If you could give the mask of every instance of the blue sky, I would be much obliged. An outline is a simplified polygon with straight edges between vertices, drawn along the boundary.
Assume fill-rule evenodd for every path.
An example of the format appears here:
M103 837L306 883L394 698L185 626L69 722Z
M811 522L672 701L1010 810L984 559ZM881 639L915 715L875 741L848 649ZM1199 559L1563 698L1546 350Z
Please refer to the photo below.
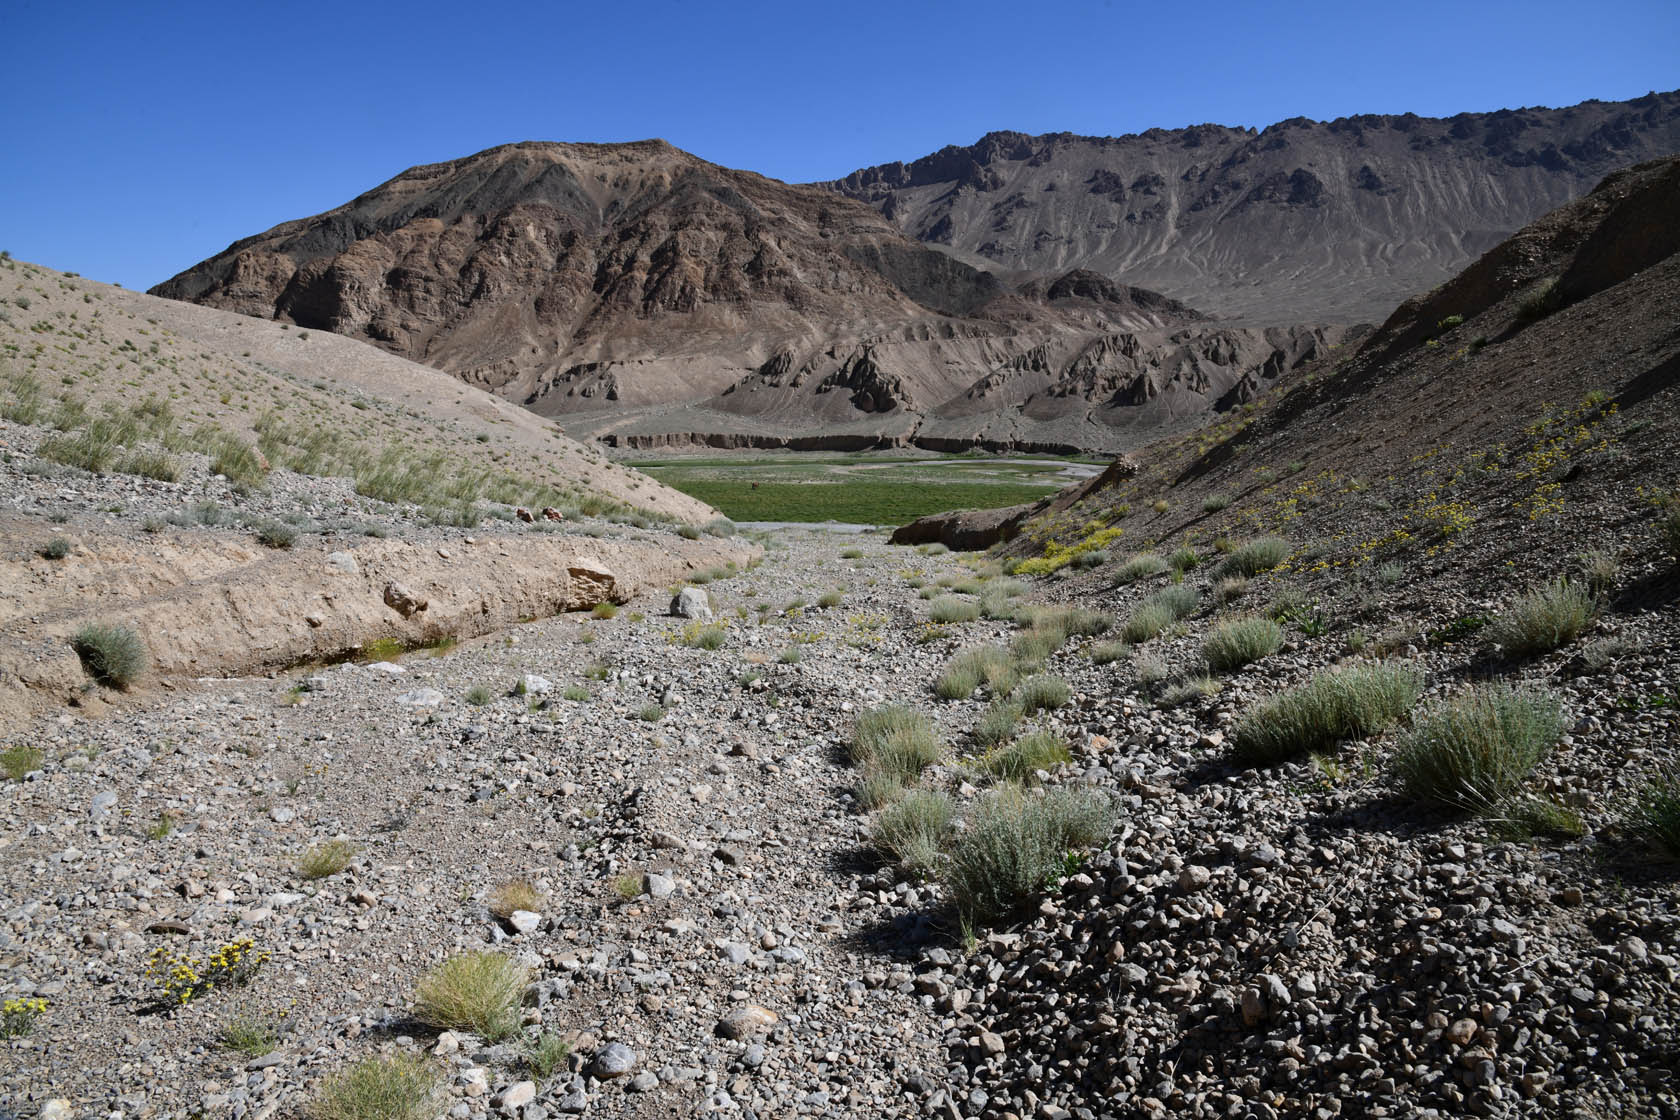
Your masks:
M914 157L1000 129L1109 135L1205 122L1260 126L1288 117L1411 111L1426 115L1627 98L1680 86L1680 4L1674 0L1380 5L1309 2L1164 4L1112 0L855 3L435 4L155 4L7 0L0 70L0 246L21 258L136 288L148 287L252 233L333 207L415 164L459 157L499 143L525 139L615 141L659 136L706 159L792 181L838 177L858 167Z

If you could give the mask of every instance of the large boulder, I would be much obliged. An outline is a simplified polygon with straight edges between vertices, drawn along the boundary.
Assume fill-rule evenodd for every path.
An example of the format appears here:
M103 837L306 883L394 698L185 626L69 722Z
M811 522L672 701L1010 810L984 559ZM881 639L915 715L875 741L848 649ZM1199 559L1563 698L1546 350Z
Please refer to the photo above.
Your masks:
M678 617L706 622L711 621L713 617L707 593L703 589L690 586L682 589L677 596L673 598L670 609L671 614Z
M627 602L628 596L619 590L617 576L599 560L589 555L579 555L574 557L568 566L568 601L576 609L589 608L603 602Z
M1028 504L987 510L955 511L925 516L895 530L889 542L896 545L914 545L930 543L941 543L954 550L963 551L983 550L1000 541L1011 538L1034 505Z

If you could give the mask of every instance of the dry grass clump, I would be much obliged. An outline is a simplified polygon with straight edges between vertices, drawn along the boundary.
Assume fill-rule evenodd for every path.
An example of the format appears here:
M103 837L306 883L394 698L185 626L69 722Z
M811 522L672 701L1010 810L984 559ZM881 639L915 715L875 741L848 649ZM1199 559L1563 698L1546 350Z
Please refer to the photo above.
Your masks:
M1264 617L1247 617L1224 622L1215 628L1203 642L1203 655L1213 672L1233 672L1276 651L1282 646L1283 630L1276 622Z
M1292 551L1288 540L1274 536L1263 536L1248 540L1227 555L1220 567L1221 574L1252 577L1275 568L1286 560Z
M1133 555L1116 569L1113 580L1114 586L1123 586L1148 577L1165 573L1169 568L1169 563L1157 554L1145 552Z
M853 786L853 797L864 811L875 811L893 803L903 796L905 786L898 775L872 769L865 771L864 776Z
M1165 588L1145 599L1136 606L1122 629L1122 636L1127 642L1135 644L1147 641L1157 636L1174 623L1194 612L1198 602L1197 592L1189 586L1178 585Z
M1021 681L1011 694L1011 699L1019 704L1024 715L1030 715L1040 711L1059 709L1071 701L1072 695L1070 686L1060 677L1047 674L1039 674Z
M943 793L924 790L911 790L895 803L881 811L871 831L871 840L877 848L907 870L922 876L930 875L937 869L949 838L955 807L949 796Z
M1649 780L1640 791L1625 819L1625 826L1633 833L1641 838L1662 855L1671 860L1680 860L1680 774L1669 772Z
M312 844L299 859L297 870L301 878L312 881L338 874L347 868L356 855L355 846L340 838Z
M528 880L521 878L509 880L499 885L491 895L487 907L494 916L506 920L516 911L540 913L545 901L545 895Z
M400 1053L389 1057L367 1058L330 1078L321 1086L305 1109L310 1120L431 1120L441 1078L422 1056Z
M983 683L994 693L1003 693L1013 687L1018 675L1014 661L1006 650L995 646L967 648L952 658L935 682L934 692L943 699L951 700L967 698Z
M1168 687L1162 691L1157 701L1158 708L1172 709L1213 696L1221 689L1222 683L1218 679L1207 676L1193 676Z
M1247 592L1248 582L1246 577L1236 576L1222 579L1212 588L1212 597L1216 605L1224 606L1242 597Z
M1424 716L1401 742L1390 764L1408 796L1474 812L1489 811L1512 796L1560 737L1565 725L1560 701L1550 694L1502 685L1475 686Z
M44 754L39 748L29 745L17 744L0 751L0 769L11 781L21 781L28 773L40 769L44 762Z
M955 839L945 871L946 885L965 921L984 922L1006 917L1034 899L1055 878L1069 870L1071 855L1106 840L1113 827L1114 809L1108 798L1096 790L1066 788L1037 792L1004 787L975 803L968 815L967 828Z
M691 622L685 625L678 637L678 641L685 647L714 651L722 647L727 639L727 627L720 623Z
M590 613L592 618L599 620L609 620L617 616L618 610L617 605L606 601L595 604Z
M1062 738L1046 731L1036 731L1023 736L1007 746L989 752L980 759L979 768L996 779L1026 784L1035 784L1038 770L1051 770L1054 766L1071 761L1071 753L1067 744Z
M113 688L124 689L144 671L147 659L144 643L133 628L116 624L89 623L78 629L71 639L71 645L88 673L99 683Z
M527 969L500 952L485 951L454 956L429 971L420 981L415 995L415 1015L421 1022L442 1030L468 1030L493 1043L513 1035L519 1026L518 1008L530 976Z
M982 747L993 747L1010 739L1023 716L1023 708L1020 702L1012 697L997 697L978 720L973 733L976 742Z
M1342 740L1368 735L1394 725L1412 708L1422 687L1422 674L1410 667L1378 662L1338 672L1321 673L1302 687L1272 696L1253 708L1239 720L1233 732L1233 756L1248 764L1270 764L1306 753L1324 751Z
M914 782L921 771L938 759L939 746L931 720L923 713L904 705L888 705L862 713L856 721L850 751L852 761L867 772L897 776L906 784Z
M1088 654L1093 663L1099 665L1106 665L1124 659L1130 651L1131 647L1124 642L1098 642L1088 647Z
M944 624L973 622L980 617L982 607L976 602L959 598L953 595L945 595L933 600L930 607L929 616L932 621Z
M1489 631L1490 638L1512 657L1529 657L1552 651L1580 636L1592 622L1597 612L1597 603L1587 587L1560 577L1519 597L1493 624Z
M817 599L817 606L823 608L832 608L840 605L844 598L844 590L835 589L824 593Z

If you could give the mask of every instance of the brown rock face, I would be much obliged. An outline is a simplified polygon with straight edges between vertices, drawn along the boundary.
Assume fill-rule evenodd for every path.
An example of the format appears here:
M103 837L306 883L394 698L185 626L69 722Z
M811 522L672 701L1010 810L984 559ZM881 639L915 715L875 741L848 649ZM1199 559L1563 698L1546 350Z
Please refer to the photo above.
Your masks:
M1006 279L906 237L875 209L832 193L717 167L657 141L617 145L517 144L409 171L329 213L288 223L238 244L156 288L155 293L364 339L558 419L570 433L632 447L657 442L848 440L865 444L1117 450L1165 423L1203 412L1245 377L1267 378L1338 337L1322 328L1232 332L1213 327L1185 305L1086 270Z
M1612 170L1680 151L1680 91L1617 102L1587 102L1564 109L1531 108L1433 118L1366 115L1321 122L1298 118L1256 130L1209 125L1115 137L992 132L970 147L947 147L918 160L863 169L825 186L871 204L913 238L947 247L965 260L1050 273L1082 268L1170 294L1204 310L1257 323L1379 321L1401 301L1450 277L1511 232L1585 192Z

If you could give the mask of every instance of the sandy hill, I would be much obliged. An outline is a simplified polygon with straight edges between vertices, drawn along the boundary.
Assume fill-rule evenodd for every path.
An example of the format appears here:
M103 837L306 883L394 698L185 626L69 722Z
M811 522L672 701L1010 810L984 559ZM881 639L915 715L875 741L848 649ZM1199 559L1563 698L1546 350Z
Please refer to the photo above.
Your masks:
M951 146L912 162L866 168L825 186L875 206L905 232L984 266L1051 271L1080 267L1164 292L1210 313L1251 322L1367 322L1381 320L1401 301L1450 277L1511 232L1589 189L1613 169L1680 151L1680 93L1670 91L1623 102L1590 101L1563 109L1527 108L1433 119L1410 114L1353 116L1322 123L1298 117L1257 131L1209 124L1116 137L996 132L969 146Z
M447 163L413 168L337 209L248 238L154 289L160 295L360 338L558 419L569 431L633 448L680 444L853 448L912 444L933 449L1118 449L1166 423L1193 416L1335 344L1338 332L1300 326L1228 331L1177 302L1080 269L1004 280L909 239L873 209L827 192L715 166L656 140L624 145L517 143Z

